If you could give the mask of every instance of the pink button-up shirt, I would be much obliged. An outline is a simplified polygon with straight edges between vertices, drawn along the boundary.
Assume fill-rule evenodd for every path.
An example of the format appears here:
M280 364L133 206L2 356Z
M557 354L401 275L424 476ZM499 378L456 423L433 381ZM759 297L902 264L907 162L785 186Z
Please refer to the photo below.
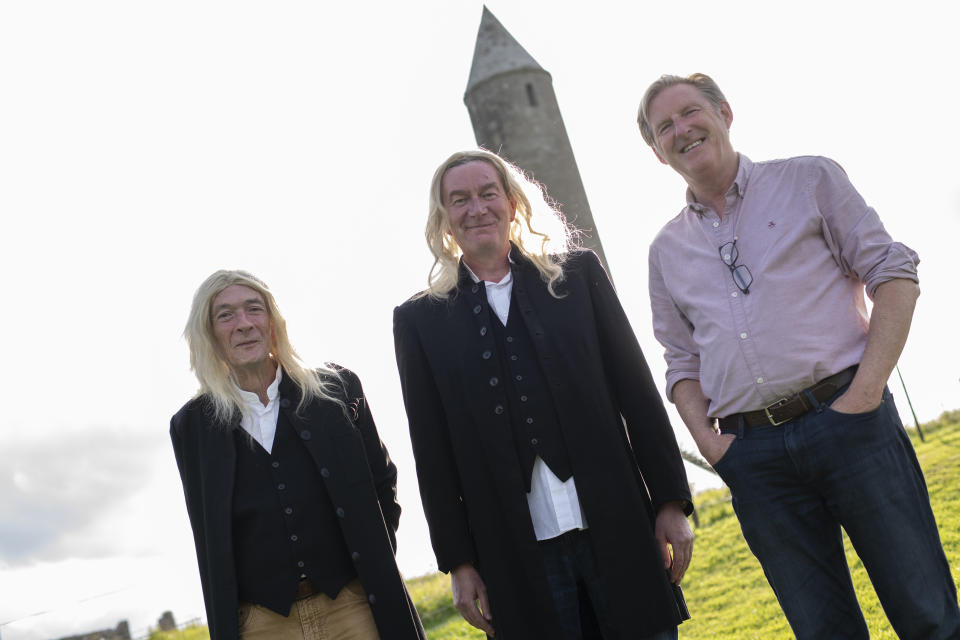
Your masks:
M891 240L875 211L867 206L840 166L826 158L810 156L756 163L741 154L736 178L726 197L726 209L722 219L712 210L697 203L688 189L686 207L660 231L649 249L649 284L655 336L665 348L667 396L672 402L673 386L682 379L698 379L709 402L708 415L715 418L762 408L861 361L869 325L863 289L871 296L880 284L900 277L918 282L916 267L920 259L912 249ZM718 249L737 237L738 263L746 265L754 277L748 295L739 290Z

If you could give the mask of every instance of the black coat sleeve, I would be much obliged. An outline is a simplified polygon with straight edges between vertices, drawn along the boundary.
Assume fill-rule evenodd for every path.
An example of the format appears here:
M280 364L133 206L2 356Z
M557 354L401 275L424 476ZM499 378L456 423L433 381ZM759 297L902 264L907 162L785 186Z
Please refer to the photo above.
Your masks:
M692 513L692 502L686 475L676 438L657 388L633 330L605 270L594 253L586 252L577 258L588 278L604 366L616 402L625 423L633 454L649 491L655 511L668 501L687 500L687 510Z
M452 445L450 439L442 400L412 319L404 316L418 311L415 307L408 305L394 310L394 332L396 357L405 407L407 414L421 497L439 569L445 573L463 563L475 561L475 552L471 537Z
M186 419L182 412L173 416L171 420L170 435L174 453L184 492L184 496L188 514L191 524L198 556L202 564L204 560L205 544L203 528L198 525L202 521L201 508L198 496L194 496L194 488L198 483L198 479L193 476L193 470L187 460L188 455L184 448L183 437L181 433Z
M209 552L209 524L204 513L204 502L201 488L204 483L205 464L199 459L194 436L198 427L196 420L198 406L193 400L171 418L170 436L183 488L185 501L193 535L206 612L212 638L228 636L235 631L223 628L230 623L224 624L219 615L225 598L235 598L235 594L218 593L214 587L214 578L217 573L218 559ZM216 532L211 535L222 545Z
M397 469L379 435L368 403L364 394L361 382L356 374L346 369L341 369L340 374L343 381L348 410L355 425L360 432L369 468L373 478L384 521L388 527L394 549L396 549L395 533L398 528L401 508L397 499Z

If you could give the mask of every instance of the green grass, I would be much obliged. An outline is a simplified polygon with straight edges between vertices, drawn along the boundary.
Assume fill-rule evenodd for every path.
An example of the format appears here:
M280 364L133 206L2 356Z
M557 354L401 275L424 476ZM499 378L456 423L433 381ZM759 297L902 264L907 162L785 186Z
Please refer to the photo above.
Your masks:
M693 562L684 580L684 589L692 619L680 626L680 637L686 640L789 640L793 636L758 563L745 544L725 488L697 494L695 500L699 516ZM960 581L960 483L956 483L960 460L960 410L954 410L922 426L927 442L921 442L914 429L911 436L926 478L941 537L955 582ZM462 620L452 604L448 575L433 574L408 580L407 584L423 621L429 640L483 640L484 635ZM872 638L878 640L895 640L895 635L885 617L863 566L845 538L848 559L854 583ZM150 640L208 640L205 626L198 633L191 630L165 635L152 636Z
M209 640L209 635L207 626L192 626L181 630L165 632L160 631L156 631L150 634L149 640Z

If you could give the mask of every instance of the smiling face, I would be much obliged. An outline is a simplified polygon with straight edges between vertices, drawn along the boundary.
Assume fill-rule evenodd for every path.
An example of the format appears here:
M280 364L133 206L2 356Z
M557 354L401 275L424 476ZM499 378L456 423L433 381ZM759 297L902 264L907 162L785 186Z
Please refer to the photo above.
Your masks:
M736 168L737 157L729 138L729 128L732 121L732 111L725 101L718 109L693 85L682 83L664 88L650 103L648 118L654 139L653 149L660 161L674 168L690 184L698 182L709 182L728 173L731 165Z
M227 287L215 297L211 306L211 319L214 335L222 356L234 371L241 369L254 369L272 365L269 359L272 346L272 323L268 309L260 293L246 286L236 284Z
M441 182L443 204L449 215L450 232L460 248L467 263L502 257L505 261L509 251L509 231L516 214L516 205L507 195L499 175L493 166L486 161L479 160L452 167L446 171Z

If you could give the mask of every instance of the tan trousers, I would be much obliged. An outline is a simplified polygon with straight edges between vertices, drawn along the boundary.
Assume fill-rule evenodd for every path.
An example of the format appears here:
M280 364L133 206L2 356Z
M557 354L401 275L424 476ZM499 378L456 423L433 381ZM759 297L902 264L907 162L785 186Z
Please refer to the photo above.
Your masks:
M344 587L334 600L323 594L316 594L293 602L289 616L282 616L262 606L241 602L239 610L239 640L380 640L365 591L357 578Z

